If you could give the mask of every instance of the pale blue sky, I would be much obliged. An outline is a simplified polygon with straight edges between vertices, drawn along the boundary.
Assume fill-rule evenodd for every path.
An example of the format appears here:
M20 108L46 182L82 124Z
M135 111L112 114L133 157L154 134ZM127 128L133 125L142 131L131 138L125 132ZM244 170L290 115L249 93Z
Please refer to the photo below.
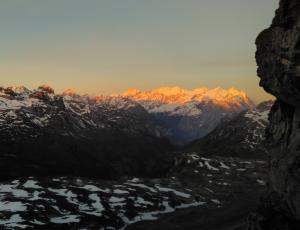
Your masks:
M256 102L269 98L258 86L254 56L255 50L254 42L258 32L270 25L279 0L83 0L2 0L0 4L0 85L24 85L31 88L44 83L50 84L60 91L66 88L74 88L82 93L107 94L120 92L130 87L139 88L145 90L167 85L191 88L205 86L210 88L220 86L226 88L233 86L246 91Z

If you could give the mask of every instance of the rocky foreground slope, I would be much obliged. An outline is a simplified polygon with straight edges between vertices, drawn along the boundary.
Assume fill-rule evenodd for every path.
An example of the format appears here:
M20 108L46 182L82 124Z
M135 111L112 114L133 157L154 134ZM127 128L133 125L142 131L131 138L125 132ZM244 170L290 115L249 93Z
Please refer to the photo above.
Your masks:
M267 149L265 145L265 130L269 122L268 120L268 116L275 101L266 101L252 109L241 113L228 121L223 122L219 125L210 133L204 137L189 144L186 149L192 151L200 152L206 155L213 155L256 159L267 158Z
M8 230L29 229L84 229L88 230L101 229L187 229L195 229L206 226L210 222L206 221L200 222L201 216L195 218L195 213L203 212L202 217L206 213L219 211L238 200L241 204L245 201L250 202L254 205L257 197L265 189L266 162L253 160L245 161L234 158L206 158L193 154L184 154L177 157L167 176L157 179L123 178L119 180L99 180L80 177L24 177L0 183L0 210L1 214L0 223L0 229ZM244 225L247 221L248 208L238 212L241 217ZM182 211L182 219L175 218ZM234 210L226 214L236 215ZM165 221L167 217L173 221ZM214 217L213 213L210 217Z
M279 9L277 11L271 27L261 33L258 37L256 42L257 46L256 58L258 66L258 74L261 79L260 84L268 92L276 96L277 100L270 114L270 123L267 129L267 139L270 151L270 166L269 191L266 195L263 202L259 213L252 225L250 229L268 229L277 230L300 229L300 173L299 169L300 149L300 46L300 2L297 0L281 0Z

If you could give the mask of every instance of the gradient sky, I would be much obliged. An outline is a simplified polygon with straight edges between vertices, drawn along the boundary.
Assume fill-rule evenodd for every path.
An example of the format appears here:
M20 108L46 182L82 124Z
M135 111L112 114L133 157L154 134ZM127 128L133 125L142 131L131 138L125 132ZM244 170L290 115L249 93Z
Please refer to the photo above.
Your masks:
M246 91L257 102L270 98L258 85L254 56L255 50L254 40L259 32L270 25L274 12L278 5L278 0L42 0L2 0L0 4L0 86L24 85L30 88L46 83L51 85L58 91L68 88L75 88L81 93L104 94L117 93L132 87L147 90L162 86L178 86L190 89L205 86L210 88L219 86L226 88L233 86Z

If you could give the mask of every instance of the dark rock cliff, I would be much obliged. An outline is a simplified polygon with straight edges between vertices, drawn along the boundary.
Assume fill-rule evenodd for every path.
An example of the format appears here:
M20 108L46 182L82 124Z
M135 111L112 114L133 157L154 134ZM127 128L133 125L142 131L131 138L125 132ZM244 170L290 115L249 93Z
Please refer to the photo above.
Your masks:
M280 0L280 6L272 23L271 27L262 32L258 37L256 42L257 46L256 58L258 66L258 75L261 79L260 84L265 90L275 96L277 100L271 111L269 119L270 123L266 132L266 136L270 151L270 168L269 193L263 198L259 214L255 217L256 223L251 226L250 229L270 229L275 230L300 229L300 0Z

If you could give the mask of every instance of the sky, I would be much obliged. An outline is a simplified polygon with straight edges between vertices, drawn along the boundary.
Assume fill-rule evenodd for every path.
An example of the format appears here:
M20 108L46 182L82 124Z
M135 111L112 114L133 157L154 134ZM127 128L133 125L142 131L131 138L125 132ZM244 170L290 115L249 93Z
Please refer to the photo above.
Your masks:
M189 89L201 87L213 88L218 87L228 88L233 87L246 91L256 103L271 98L258 85L259 80L256 75L255 50L255 39L258 33L269 26L278 5L278 0L83 0L2 0L0 4L0 86L21 85L32 88L42 84L49 84L59 92L69 88L76 89L79 93L102 94L120 93L128 88L137 88L143 90L149 90L163 86L177 86Z

